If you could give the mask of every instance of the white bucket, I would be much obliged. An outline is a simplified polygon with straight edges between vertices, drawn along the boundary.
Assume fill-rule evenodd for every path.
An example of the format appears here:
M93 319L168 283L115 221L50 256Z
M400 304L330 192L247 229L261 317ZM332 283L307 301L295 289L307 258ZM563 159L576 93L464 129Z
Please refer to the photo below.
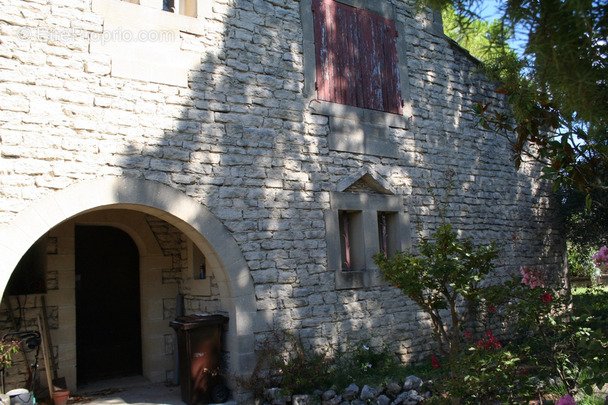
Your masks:
M10 405L21 405L19 404L28 405L34 405L34 394L26 389L13 389L6 393L10 398Z

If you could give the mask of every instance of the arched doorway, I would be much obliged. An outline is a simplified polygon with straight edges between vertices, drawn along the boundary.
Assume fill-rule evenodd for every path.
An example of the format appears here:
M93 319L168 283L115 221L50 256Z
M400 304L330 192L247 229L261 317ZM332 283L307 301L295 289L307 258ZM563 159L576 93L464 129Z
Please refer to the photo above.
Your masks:
M73 237L73 221L92 214L103 218L106 212L117 210L136 212L142 215L150 215L163 220L175 227L204 255L206 265L215 270L222 310L230 317L226 335L226 348L230 355L230 376L248 376L255 366L254 333L256 310L253 282L243 255L231 234L209 210L193 199L171 187L147 180L108 177L76 184L48 195L22 211L9 224L0 226L0 254L4 259L0 264L0 285L4 291L7 282L18 261L35 241L52 229L68 238ZM128 232L140 249L140 261L141 291L150 299L142 298L142 319L148 320L142 324L142 351L151 354L144 361L144 372L157 362L156 351L152 348L162 344L167 325L166 320L153 314L163 314L158 304L164 300L175 298L175 289L158 289L157 276L164 264L160 262L158 254L151 251L144 252L141 247L152 246L151 242L143 240L145 232ZM60 318L66 314L64 322L68 322L68 328L63 328L58 332L64 340L72 339L72 346L68 346L63 371L67 374L75 364L75 357L72 353L75 343L75 317L70 319L70 296L74 291L75 281L67 278L68 284L61 282L52 301L49 295L49 305L57 304ZM132 230L139 227L133 215L127 215L121 218L105 222L96 217L94 225L113 225L123 229L123 224L127 224ZM165 375L149 375L149 379L158 381L165 379ZM62 263L70 258L68 254L56 259ZM59 346L60 352L58 361L61 366L63 349ZM67 382L75 387L75 376Z
M125 231L109 226L97 226L75 225L75 283L76 315L77 380L79 385L104 379L142 374L142 354L139 261L139 254L136 244Z

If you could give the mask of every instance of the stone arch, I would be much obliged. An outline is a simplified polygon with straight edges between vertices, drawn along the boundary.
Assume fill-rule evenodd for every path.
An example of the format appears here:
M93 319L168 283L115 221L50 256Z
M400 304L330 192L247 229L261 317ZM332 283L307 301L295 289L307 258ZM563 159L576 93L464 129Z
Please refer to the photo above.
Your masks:
M49 230L69 219L91 212L112 209L129 209L156 216L171 224L181 231L205 254L206 258L218 269L216 276L221 295L222 307L227 308L230 316L229 331L226 344L231 356L231 373L239 376L248 374L252 371L255 360L253 331L256 309L253 281L246 262L235 240L219 220L205 207L181 192L166 185L143 179L108 177L75 184L46 196L21 212L9 223L0 227L0 255L3 259L0 264L0 286L4 292L12 271L31 245Z

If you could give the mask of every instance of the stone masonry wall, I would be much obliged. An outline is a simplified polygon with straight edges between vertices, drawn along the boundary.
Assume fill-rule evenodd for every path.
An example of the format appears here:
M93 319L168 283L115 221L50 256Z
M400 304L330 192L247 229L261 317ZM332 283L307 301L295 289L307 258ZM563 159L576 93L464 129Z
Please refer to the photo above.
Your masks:
M232 234L247 262L255 287L258 315L255 330L259 343L275 328L295 331L307 342L318 348L366 340L373 348L388 344L404 360L422 360L432 348L428 320L393 287L383 286L349 290L336 290L333 272L327 270L327 248L324 212L330 208L330 194L339 182L366 168L384 178L404 201L403 211L410 214L412 232L417 224L428 234L440 222L426 187L440 183L447 170L453 171L457 187L452 194L448 216L464 234L479 242L500 241L504 249L498 264L497 280L526 264L545 265L556 271L562 264L561 238L553 220L552 202L546 185L537 181L538 170L529 164L517 172L510 160L510 148L504 139L475 127L471 107L472 101L503 102L477 71L475 62L435 31L431 12L416 15L411 2L391 0L406 37L409 78L407 129L390 129L390 137L398 144L399 159L331 150L328 145L329 117L312 111L302 94L304 86L303 31L298 0L215 0L204 24L205 34L180 33L181 50L198 54L201 63L189 72L187 87L112 76L112 57L91 51L92 41L104 32L104 16L92 11L91 0L0 0L0 218L0 223L7 223L32 202L75 183L104 176L137 177L169 185L208 207Z
M172 267L163 273L163 283L180 283L180 293L184 295L184 314L203 313L214 313L221 312L221 307L219 301L219 290L213 273L207 270L207 278L210 279L210 294L203 296L192 291L188 286L187 280L192 277L188 272L188 254L185 236L177 228L158 218L148 215L146 218L151 230L160 246L164 255L172 257ZM173 319L177 316L175 299L169 299L164 301L164 318L169 321Z
M26 382L33 382L32 386L37 396L45 396L45 389L46 363L41 346L30 349L24 341L18 353L11 355L11 367L7 367L4 371L4 382L7 392L11 389L24 387ZM42 319L43 307L40 294L32 295L18 295L10 297L10 303L4 300L0 313L0 330L2 330L2 336L9 333L19 331L39 331L38 316ZM59 327L57 306L46 307L47 311L47 319L49 330L55 330ZM57 346L53 346L53 360L57 358L58 351ZM36 371L28 371L35 363L38 367ZM18 339L14 336L8 335L7 340ZM49 363L51 356L47 354ZM10 316L9 307L13 312Z

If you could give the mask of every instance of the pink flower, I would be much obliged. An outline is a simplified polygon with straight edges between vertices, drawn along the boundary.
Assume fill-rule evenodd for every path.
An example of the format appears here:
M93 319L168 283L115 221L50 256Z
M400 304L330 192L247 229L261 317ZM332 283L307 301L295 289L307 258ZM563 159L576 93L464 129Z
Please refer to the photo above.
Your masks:
M606 246L602 246L598 252L594 255L592 257L593 261L594 259L595 266L601 270L605 270L608 269L608 247Z
M521 266L520 271L522 275L522 283L529 286L532 289L539 287L544 287L544 283L545 275L543 271L539 269L525 266Z
M552 301L552 297L550 293L546 293L541 296L542 303L543 302L545 304L550 304Z
M559 398L557 402L556 401L556 405L576 405L576 403L573 397L568 394L563 397Z
M465 331L463 334L464 338L468 341L471 341L473 337L471 332L469 331Z
M496 311L496 307L494 305L490 305L488 308L488 311L491 313L495 313Z

